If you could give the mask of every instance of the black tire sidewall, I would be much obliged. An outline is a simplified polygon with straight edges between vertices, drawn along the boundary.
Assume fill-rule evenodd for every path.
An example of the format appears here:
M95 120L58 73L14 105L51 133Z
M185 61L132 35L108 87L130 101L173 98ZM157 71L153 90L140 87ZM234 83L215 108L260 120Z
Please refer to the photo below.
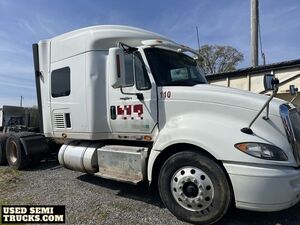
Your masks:
M176 216L180 219L184 221L200 224L209 224L213 223L217 221L224 216L230 205L231 201L231 190L229 184L225 175L221 167L213 160L205 156L193 151L184 151L176 154L169 158L163 166L160 172L158 185L161 198L167 208ZM185 166L190 166L195 167L200 169L208 175L212 182L214 187L214 199L212 203L214 207L210 207L210 211L206 213L198 213L190 211L180 206L174 198L170 187L170 183L173 176L176 171Z
M6 165L7 163L6 155L6 151L5 150L7 137L5 136L1 136L0 139L0 165Z
M7 138L6 145L6 155L8 164L15 169L19 170L23 169L27 166L28 162L28 159L26 155L19 137L17 135L13 134ZM14 142L16 145L17 154L17 158L16 162L12 162L10 159L10 154L12 154L8 151L10 151L9 146L11 142Z

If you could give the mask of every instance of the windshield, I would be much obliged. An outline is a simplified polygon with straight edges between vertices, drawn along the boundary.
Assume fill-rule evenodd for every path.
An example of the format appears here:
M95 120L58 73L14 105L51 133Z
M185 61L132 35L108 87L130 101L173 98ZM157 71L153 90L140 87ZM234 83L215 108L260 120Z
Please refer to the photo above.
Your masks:
M206 84L207 82L205 78L202 74L195 60L185 54L167 50L156 48L148 48L144 50L151 69L156 82L158 86L191 86L199 84Z

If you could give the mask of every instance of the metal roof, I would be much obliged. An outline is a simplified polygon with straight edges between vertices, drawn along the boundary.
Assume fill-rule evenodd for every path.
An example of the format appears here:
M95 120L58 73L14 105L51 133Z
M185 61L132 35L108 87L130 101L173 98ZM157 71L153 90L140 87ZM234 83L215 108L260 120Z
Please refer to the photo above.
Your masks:
M229 72L219 73L207 75L206 77L208 80L212 80L224 78L229 77L237 77L243 74L250 74L255 73L268 71L272 70L285 69L287 68L300 66L300 59L295 59L297 60L292 60L275 63L264 65L259 66L255 67L250 67L244 68Z

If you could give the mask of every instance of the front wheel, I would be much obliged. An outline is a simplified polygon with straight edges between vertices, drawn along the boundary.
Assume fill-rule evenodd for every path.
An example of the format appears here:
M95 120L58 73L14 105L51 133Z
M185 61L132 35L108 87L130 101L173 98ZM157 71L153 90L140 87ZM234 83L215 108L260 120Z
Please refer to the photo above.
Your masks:
M213 160L196 152L190 151L183 152L180 152L170 157L165 163L160 171L158 185L161 198L166 207L178 218L184 221L197 224L210 224L214 223L223 217L229 208L231 201L232 192L226 177L221 167Z

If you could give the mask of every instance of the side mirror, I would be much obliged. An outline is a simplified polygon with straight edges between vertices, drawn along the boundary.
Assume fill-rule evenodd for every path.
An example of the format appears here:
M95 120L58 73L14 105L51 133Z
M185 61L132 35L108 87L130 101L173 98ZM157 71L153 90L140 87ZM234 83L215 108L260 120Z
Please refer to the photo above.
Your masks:
M297 95L298 91L298 89L299 88L295 87L295 85L290 85L289 88L290 94L293 96Z
M279 84L279 80L276 78L275 77L273 74L265 74L264 77L264 86L265 90L274 90L275 88L275 86Z
M111 83L113 88L119 88L125 86L124 84L125 82L125 66L124 53L123 49L116 47L109 49L108 62L108 70L109 76L111 79Z

